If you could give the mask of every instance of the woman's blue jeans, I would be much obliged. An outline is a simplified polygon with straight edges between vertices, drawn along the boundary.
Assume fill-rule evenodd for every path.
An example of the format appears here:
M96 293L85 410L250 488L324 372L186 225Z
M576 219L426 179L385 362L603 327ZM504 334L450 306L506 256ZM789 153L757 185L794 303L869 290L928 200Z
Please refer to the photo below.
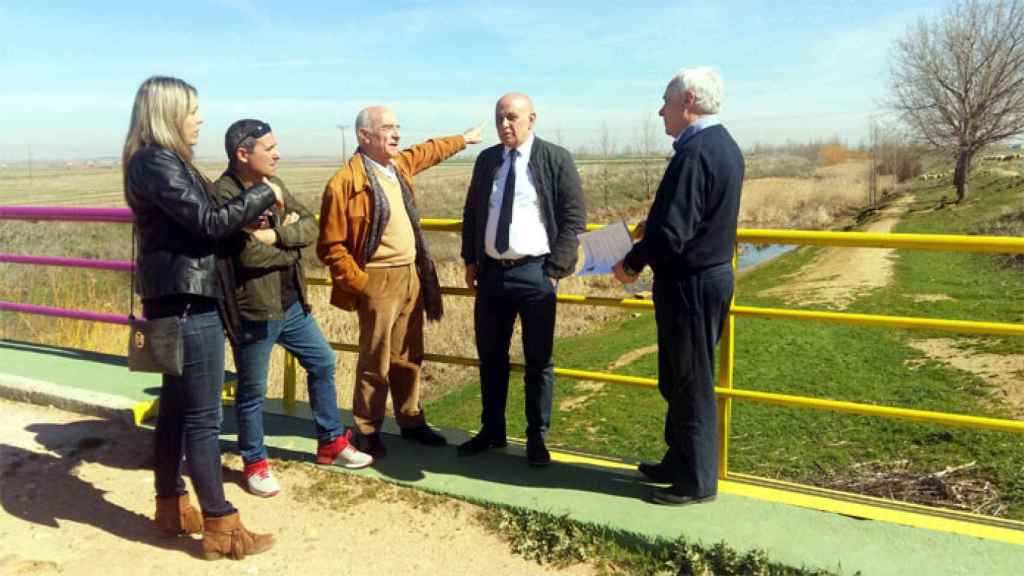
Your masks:
M224 332L221 320L216 310L187 316L182 325L184 344L184 367L182 377L163 376L155 435L155 481L157 497L169 497L186 493L186 487L182 477L183 457L187 460L194 489L204 517L220 517L235 513L235 509L225 498L221 468L219 435L221 428L221 397L224 380Z

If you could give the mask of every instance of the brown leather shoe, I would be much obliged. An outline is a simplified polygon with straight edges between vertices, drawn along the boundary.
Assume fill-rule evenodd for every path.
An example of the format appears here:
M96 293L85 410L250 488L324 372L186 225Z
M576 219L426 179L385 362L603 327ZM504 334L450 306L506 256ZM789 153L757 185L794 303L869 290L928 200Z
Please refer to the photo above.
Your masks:
M168 497L156 497L156 504L155 521L159 529L169 535L200 534L203 530L202 517L197 509L191 505L188 494L183 494L178 496Z
M270 549L274 543L274 536L269 534L258 534L248 531L241 522L240 516L237 512L228 516L203 519L204 527L204 534L202 542L203 557L208 560L215 560L226 556L236 560L244 559L248 555L255 555Z

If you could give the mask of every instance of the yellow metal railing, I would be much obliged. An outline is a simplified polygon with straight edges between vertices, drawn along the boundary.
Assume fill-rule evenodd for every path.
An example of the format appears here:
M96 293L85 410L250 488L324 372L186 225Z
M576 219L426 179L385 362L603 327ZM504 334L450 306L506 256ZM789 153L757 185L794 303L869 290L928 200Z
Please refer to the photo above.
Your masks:
M793 320L808 320L857 325L930 330L992 335L1024 336L1024 328L1022 324L783 309L746 306L733 306L720 340L718 384L715 392L719 398L719 476L724 479L729 476L728 463L732 400L741 400L783 406L821 410L969 428L1024 433L1024 421L973 416L738 389L733 388L736 317ZM739 229L737 243L803 245L868 248L893 248L955 252L1024 254L1024 238L950 235L869 233L859 232L825 232ZM657 387L657 379L555 367L555 374L559 377L644 387ZM566 304L652 310L653 302L645 299L597 297L559 293L558 302ZM285 402L294 405L295 377L295 361L289 354L285 374ZM423 219L425 230L461 232L461 222L457 220ZM424 360L470 366L478 366L478 359L427 353ZM447 295L473 297L475 292L466 288L447 287L441 290ZM338 351L358 352L358 347L352 344L330 343ZM310 285L330 286L329 280L310 278ZM513 364L512 370L523 371L522 364ZM590 224L588 230L602 227Z

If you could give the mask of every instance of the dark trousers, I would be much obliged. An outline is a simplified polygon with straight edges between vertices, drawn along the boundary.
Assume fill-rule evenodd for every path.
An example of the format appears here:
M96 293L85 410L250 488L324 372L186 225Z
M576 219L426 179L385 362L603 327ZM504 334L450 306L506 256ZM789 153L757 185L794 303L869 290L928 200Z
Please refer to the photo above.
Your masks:
M483 409L481 418L482 432L495 439L504 439L506 434L505 412L509 382L509 350L516 316L520 318L522 326L522 340L525 359L525 414L527 422L527 438L544 437L550 425L554 379L552 359L557 291L543 271L544 258L535 258L514 267L504 267L492 260L485 261L478 277L478 289L474 313L476 343L480 365L481 392Z
M717 411L714 383L715 350L728 314L734 286L732 265L727 263L700 272L677 276L656 274L653 288L658 342L658 383L661 394L668 404L664 430L664 439L668 448L661 462L672 472L675 487L696 498L717 494L718 445L717 440Z
M203 515L207 517L219 517L235 513L235 508L225 499L221 467L219 436L221 428L221 397L224 379L224 330L219 314L215 311L187 315L183 325L184 353L184 367L182 377L164 375L160 395L158 417L155 432L155 481L157 496L168 497L185 493L185 484L182 477L183 455L188 462L190 475Z
M232 349L238 374L235 408L238 424L238 446L244 462L249 464L268 458L264 443L263 402L266 392L270 357L274 344L279 344L294 355L307 373L307 390L316 433L319 444L327 444L344 433L337 404L335 382L336 356L311 314L307 313L300 302L296 301L285 312L282 320L254 321L242 320L239 341Z

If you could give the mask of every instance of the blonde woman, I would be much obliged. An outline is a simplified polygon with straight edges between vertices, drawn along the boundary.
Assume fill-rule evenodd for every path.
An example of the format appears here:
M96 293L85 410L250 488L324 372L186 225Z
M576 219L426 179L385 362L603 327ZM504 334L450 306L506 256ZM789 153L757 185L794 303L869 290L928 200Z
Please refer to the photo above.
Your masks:
M233 284L229 268L218 257L218 243L257 220L264 210L282 201L280 190L264 183L221 205L213 200L209 182L193 164L193 151L202 123L195 88L178 78L151 77L142 84L137 92L122 157L125 198L134 214L137 227L136 291L141 295L146 318L177 316L183 319L184 367L182 377L163 376L155 438L156 523L163 531L174 534L203 533L202 548L204 558L215 559L227 556L238 559L270 549L274 536L248 532L242 524L238 512L225 498L221 469L219 441L224 364L224 332L232 337ZM182 476L183 455L187 462L202 514L191 505Z

